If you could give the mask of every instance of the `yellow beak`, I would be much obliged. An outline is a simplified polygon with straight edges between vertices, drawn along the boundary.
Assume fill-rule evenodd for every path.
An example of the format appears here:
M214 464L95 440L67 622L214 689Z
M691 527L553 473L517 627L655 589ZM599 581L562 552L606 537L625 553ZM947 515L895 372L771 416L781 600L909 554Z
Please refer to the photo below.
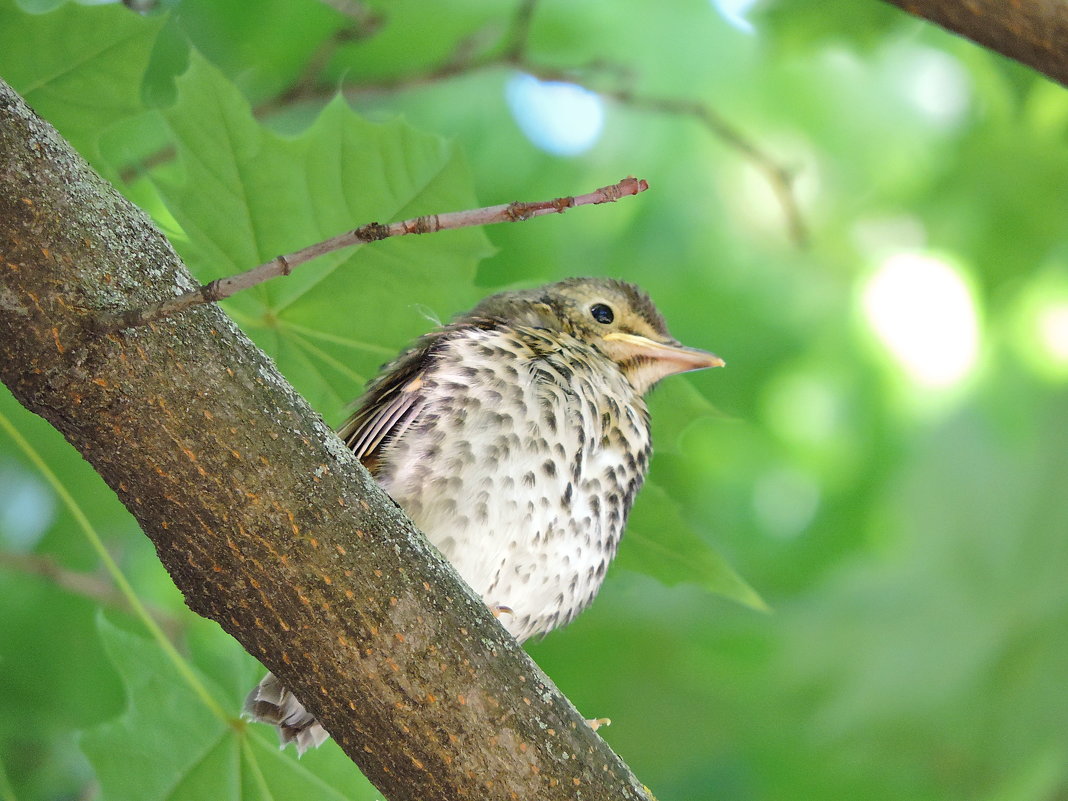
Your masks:
M676 342L659 342L639 335L616 332L609 332L602 337L608 345L609 355L620 364L638 391L643 393L654 384L668 375L702 369L725 366L724 360L709 352L684 346Z
M661 343L639 335L616 332L611 332L604 335L605 340L613 343L618 342L622 346L619 350L634 356L640 356L657 360L673 367L668 374L709 368L726 366L724 360L709 352L684 346L677 343Z

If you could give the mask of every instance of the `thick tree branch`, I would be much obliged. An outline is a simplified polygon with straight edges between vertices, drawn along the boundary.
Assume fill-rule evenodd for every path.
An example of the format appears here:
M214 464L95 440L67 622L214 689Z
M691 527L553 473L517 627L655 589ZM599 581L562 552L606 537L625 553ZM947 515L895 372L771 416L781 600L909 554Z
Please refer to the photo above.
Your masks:
M161 234L0 81L0 377L23 404L52 422L108 482L139 521L193 610L217 621L291 688L388 798L436 801L459 799L648 799L647 791L589 727L367 474L335 435L278 374L271 363L214 305L192 310L179 324L165 321L127 332L98 335L92 318L106 309L141 305L194 288L193 281Z
M929 0L885 0L911 14L931 20L950 31L1031 67L1058 82L1068 86L1068 4L1061 0Z
M289 275L293 269L318 257L343 248L406 235L423 234L505 222L517 222L552 213L560 213L577 206L608 203L648 190L646 180L627 177L613 185L602 187L587 194L534 202L516 202L489 207L422 216L385 225L373 222L285 255L280 255L269 261L238 274L218 279L172 298L110 315L99 315L95 322L101 332L112 332L143 325L174 315L201 304L222 300L273 278Z

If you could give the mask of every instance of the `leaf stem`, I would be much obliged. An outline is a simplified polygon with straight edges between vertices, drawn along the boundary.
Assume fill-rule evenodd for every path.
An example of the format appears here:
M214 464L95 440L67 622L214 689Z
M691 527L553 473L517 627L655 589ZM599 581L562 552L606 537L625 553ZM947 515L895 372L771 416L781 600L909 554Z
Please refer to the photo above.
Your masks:
M2 761L0 761L0 801L17 801L14 791L8 778Z
M232 718L214 698L200 680L192 666L180 654L146 608L104 545L97 531L75 499L33 446L4 414L0 411L0 426L33 464L67 508L106 568L134 614L138 617L193 691L211 712L229 725Z
M258 759L253 749L254 744L251 737L246 736L241 738L240 744L251 775L259 792L261 797L267 801L273 801L274 797L264 775Z

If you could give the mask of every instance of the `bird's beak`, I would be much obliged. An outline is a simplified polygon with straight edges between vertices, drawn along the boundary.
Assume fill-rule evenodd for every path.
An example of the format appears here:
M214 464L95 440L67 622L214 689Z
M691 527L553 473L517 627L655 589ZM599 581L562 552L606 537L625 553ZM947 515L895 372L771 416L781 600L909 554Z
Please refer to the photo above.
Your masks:
M724 360L709 352L684 346L674 341L660 342L638 335L619 332L609 332L603 336L612 357L621 367L641 393L666 376L689 371L725 366Z

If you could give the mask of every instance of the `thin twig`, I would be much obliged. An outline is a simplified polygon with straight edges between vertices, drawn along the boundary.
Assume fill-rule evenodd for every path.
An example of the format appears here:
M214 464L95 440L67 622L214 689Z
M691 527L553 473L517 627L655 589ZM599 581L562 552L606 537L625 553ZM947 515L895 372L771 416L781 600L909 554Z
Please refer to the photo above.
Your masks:
M341 45L368 38L376 34L384 21L383 16L356 0L319 0L323 3L349 18L352 22L345 26L334 30L332 34L322 41L310 55L295 83L269 103L275 107L283 107L292 103L307 91L313 91L336 52Z
M422 216L385 225L373 222L291 253L282 255L242 273L213 281L187 293L146 306L100 317L94 325L99 332L113 332L139 326L174 315L194 306L219 301L272 278L290 274L296 267L322 255L350 246L411 234L421 234L505 222L517 222L552 213L561 213L573 207L614 202L626 196L635 195L648 189L646 180L627 177L617 183L586 194L533 202L515 202L490 207Z
M308 59L296 81L273 102L280 108L293 102L295 98L299 98L305 91L318 85L318 80L341 44L354 38L356 32L351 28L344 28L336 31L320 43L315 50L309 55Z
M582 86L599 95L627 107L695 119L713 136L748 160L765 176L783 210L790 237L798 247L806 247L808 240L808 233L794 190L795 171L781 164L709 104L687 99L639 95L627 89L596 88L582 76L582 72L614 70L622 75L623 70L604 63L597 63L582 71L568 70L536 64L520 56L512 66L544 82L563 82ZM371 92L398 91L432 84L476 70L499 66L502 62L498 57L465 65L451 60L414 75L384 79L371 84L347 86L343 91L347 98Z
M808 239L807 230L793 189L794 171L777 162L734 125L708 105L699 102L679 99L643 96L624 91L601 91L602 95L635 108L682 116L689 116L699 121L708 131L749 160L765 176L776 195L785 215L791 238L800 247L806 247Z
M512 22L507 37L507 43L502 52L502 56L505 60L516 61L521 59L527 48L533 16L538 0L521 0L513 15Z
M344 87L342 91L349 98L365 94L417 88L483 70L508 66L531 75L542 81L566 82L581 86L603 97L633 108L694 118L712 135L747 159L765 176L783 209L790 237L799 248L807 245L808 233L794 190L794 171L779 163L711 105L694 100L638 95L626 88L600 88L588 77L594 73L614 72L618 75L629 75L627 68L600 61L580 69L563 69L538 63L529 57L527 51L532 20L537 0L522 0L517 7L507 31L502 37L499 47L486 50L480 55L471 55L465 40L440 62L417 72ZM306 82L303 90L287 92L287 102L328 99L322 88ZM274 110L285 103L272 103L270 108Z
M359 28L359 36L364 37L375 33L384 20L378 12L357 0L319 0L324 4L350 18Z
M0 568L46 579L61 589L103 606L117 609L132 614L133 610L121 592L109 583L95 576L63 567L50 557L36 554L21 554L0 550ZM158 609L148 609L151 615L173 642L180 638L183 626L176 618Z
M343 86L341 90L347 98L419 88L488 69L507 67L527 73L541 80L573 83L628 107L695 118L712 135L747 159L765 176L782 207L790 237L799 248L808 242L808 232L794 190L795 171L781 164L709 104L693 100L637 95L626 88L604 88L590 76L611 72L628 85L634 82L629 69L622 65L598 61L579 68L564 69L539 63L528 55L530 31L537 0L520 0L505 31L495 46L479 49L471 47L472 37L463 38L440 62L412 73ZM257 106L254 112L261 119L287 105L310 101L325 102L337 93L338 85L325 86L313 78L314 70L309 69L284 93ZM125 168L119 176L128 182L152 166L174 157L174 148L166 148L135 167ZM332 5L350 0L321 0Z

